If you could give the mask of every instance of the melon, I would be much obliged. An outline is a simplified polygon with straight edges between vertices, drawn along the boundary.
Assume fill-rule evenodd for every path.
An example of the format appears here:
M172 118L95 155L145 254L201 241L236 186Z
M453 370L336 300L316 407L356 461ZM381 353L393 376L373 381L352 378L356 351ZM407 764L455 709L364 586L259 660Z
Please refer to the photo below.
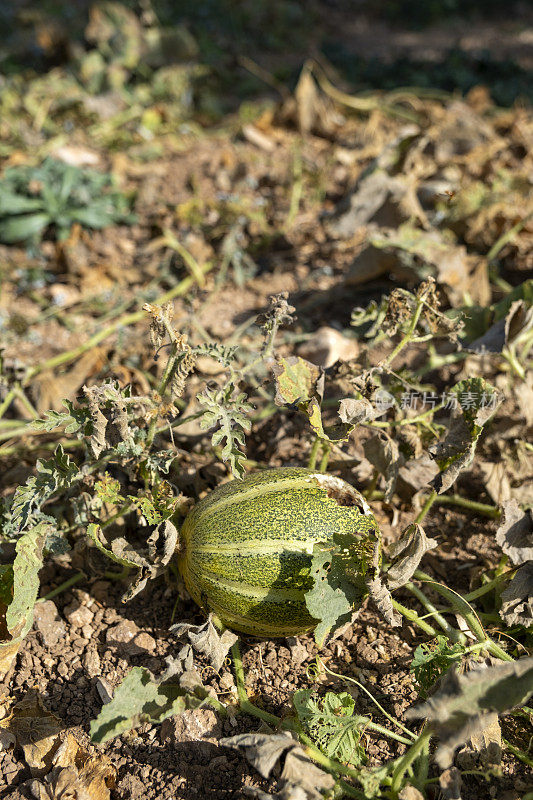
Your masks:
M308 469L287 467L261 471L220 486L200 501L187 516L180 533L178 564L189 594L200 607L215 614L224 625L236 631L263 638L292 636L312 630L318 624L307 609L304 593L314 585L311 570L314 543L330 541L334 533L350 534L350 549L361 577L361 601L365 594L364 577L380 538L378 525L362 495L344 480Z

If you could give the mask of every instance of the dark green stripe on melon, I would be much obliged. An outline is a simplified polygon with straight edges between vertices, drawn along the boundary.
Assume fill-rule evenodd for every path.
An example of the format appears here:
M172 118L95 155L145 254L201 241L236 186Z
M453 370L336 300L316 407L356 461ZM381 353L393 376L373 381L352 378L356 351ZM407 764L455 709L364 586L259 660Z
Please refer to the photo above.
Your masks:
M190 594L199 605L215 613L228 626L244 633L267 637L292 635L312 629L317 622L307 611L304 594L313 585L310 576L311 557L314 543L329 540L334 533L350 534L353 539L353 550L361 555L361 577L365 571L379 533L376 522L361 495L342 480L301 468L284 468L263 471L221 486L197 504L185 520L180 537L179 566Z

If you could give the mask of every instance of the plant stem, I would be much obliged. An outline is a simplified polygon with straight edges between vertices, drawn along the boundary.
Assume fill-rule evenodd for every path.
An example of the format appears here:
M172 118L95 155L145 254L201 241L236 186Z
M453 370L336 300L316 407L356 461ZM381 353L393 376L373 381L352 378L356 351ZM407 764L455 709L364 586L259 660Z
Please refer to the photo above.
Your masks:
M4 414L6 412L15 396L15 390L11 389L7 394L4 399L0 405L0 419Z
M18 397L24 407L25 407L29 414L31 419L34 419L38 417L38 413L31 403L22 389L18 384L15 388L15 396Z
M502 738L502 741L506 748L516 757L524 763L533 768L533 760L529 757L521 750L517 748L505 739Z
M424 519L434 503L438 497L437 493L434 489L431 494L427 498L425 503L423 507L415 519L415 523L421 523Z
M431 736L431 731L427 729L420 734L417 740L407 752L399 760L393 772L391 787L393 794L397 796L402 787L403 779L406 772L413 763L422 753L427 752L428 747Z
M414 611L405 607L393 598L392 601L393 607L407 619L415 624L427 634L435 638L439 633L433 627L426 622Z
M450 640L455 643L459 642L464 644L467 638L459 631L447 622L447 621L421 590L409 581L404 587L415 596L432 616L436 623L437 622Z
M38 599L37 602L43 602L49 600L63 592L80 581L86 578L86 574L82 571L80 571L65 581L60 585L46 594L46 595Z
M413 336L423 308L423 301L417 298L417 305L410 324L408 330L394 349L385 359L380 362L378 366L381 368L387 367L397 356L411 340Z
M402 723L387 712L376 699L370 691L361 683L353 678L335 672L329 669L318 656L317 660L325 672L343 681L352 683L365 693L384 716L394 725L406 733L410 738L410 740L403 738L399 739L402 743L411 744L417 737ZM381 732L387 735L391 735L390 730L378 726Z
M456 494L451 495L440 495L434 498L433 502L439 505L448 505L457 506L485 516L496 519L501 516L501 510L496 506L475 501L464 498ZM427 498L429 500L432 495Z
M501 583L505 582L516 570L512 569L498 576L492 580L488 581L477 589L465 595L464 594L464 599L469 602L478 598L499 587Z
M327 469L329 458L331 451L331 446L326 440L323 444L323 452L319 467L319 472L325 472Z
M172 348L158 389L158 393L162 401L163 401L166 390L175 368L177 353L177 345L173 342L170 348ZM157 425L159 418L159 412L151 419L145 442L145 449L148 451L152 445L154 437L156 433Z
M312 445L309 457L308 464L308 468L312 470L316 469L316 464L318 456L318 453L321 441L317 436Z

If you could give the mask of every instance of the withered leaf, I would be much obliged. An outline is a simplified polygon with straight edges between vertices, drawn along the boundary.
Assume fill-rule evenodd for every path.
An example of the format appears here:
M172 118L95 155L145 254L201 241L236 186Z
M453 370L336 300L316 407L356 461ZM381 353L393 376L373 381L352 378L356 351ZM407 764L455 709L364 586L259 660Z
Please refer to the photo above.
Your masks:
M533 326L533 309L521 298L512 302L504 318L498 320L480 337L467 346L469 351L480 353L501 353L504 347L513 343L516 339L529 331Z
M400 467L403 462L403 456L400 455L398 444L389 436L384 432L381 431L364 442L364 450L366 458L375 466L378 471L385 479L385 483L384 498L385 502L390 502L393 495Z
M411 459L401 466L398 473L397 486L396 488L399 495L405 498L409 499L418 491L428 486L438 472L438 468L434 461L426 454L417 458Z
M533 624L533 561L526 561L517 571L510 583L501 594L502 606L500 610L500 614L508 626L521 625L529 629Z
M210 614L207 621L201 625L194 625L186 623L178 623L172 626L169 630L173 633L180 639L186 636L189 640L193 648L198 652L206 656L217 673L221 668L230 649L238 638L235 634L228 630L224 630L220 635L212 621L212 614Z
M281 358L271 367L275 378L276 390L275 403L279 406L308 402L313 397L321 398L323 391L323 374L321 369L314 364L300 357L292 356L286 358Z
M398 588L408 582L418 567L424 554L437 546L437 540L427 537L422 526L416 523L412 523L403 532L400 538L390 549L391 565L387 573L387 584L390 591Z
M501 546L503 551L510 559L513 564L518 565L522 564L533 559L533 516L531 511L522 511L516 500L512 499L503 503L503 510L502 521L496 533L496 541Z
M26 763L33 776L43 775L51 769L53 757L59 746L62 727L59 719L45 708L38 692L32 690L27 692L21 700L13 706L10 715L0 722L4 741L8 738L22 749Z
M460 473L472 463L477 442L485 424L491 418L502 401L502 397L484 378L469 378L456 383L450 394L456 398L456 405L452 413L450 426L445 440L429 448L429 451L441 470L431 483L439 495L451 487Z
M392 598L389 590L378 574L375 577L366 581L366 585L369 593L369 598L375 606L385 621L392 627L397 627L401 626L401 615L395 611L392 602Z
M350 424L354 426L363 422L365 422L374 418L374 409L370 401L365 398L356 399L352 398L345 398L340 401L338 413L341 422Z
M125 567L136 568L137 572L131 585L122 598L123 602L127 602L144 589L149 581L155 578L165 570L175 551L178 539L178 533L176 528L168 519L160 522L154 529L147 541L147 546L141 549L137 549L123 537L117 537L109 544L105 541L100 527L93 523L89 524L87 531L88 536L105 556Z
M92 756L80 746L70 733L59 747L53 759L53 769L40 780L35 779L29 782L29 788L32 795L37 800L82 800L109 800L110 790L115 784L115 768L108 757L102 754Z
M323 791L332 789L335 783L334 778L319 768L305 753L302 747L288 734L279 734L247 733L220 740L221 745L241 751L256 770L265 778L269 778L285 753L285 761L279 778L282 784L282 790L278 798L302 797L306 800L323 800Z
M489 667L482 665L461 676L455 668L451 668L445 675L437 692L425 703L407 711L406 718L427 718L428 723L439 738L440 743L436 753L436 761L442 769L447 768L452 762L455 749L492 723L497 716L525 703L533 693L533 657L527 657L514 662Z
M366 587L369 593L369 598L374 605L385 620L392 627L399 627L401 624L401 615L394 611L391 594L389 589L382 580L380 573L380 553L379 544L375 542L374 547L371 567L365 576L365 581Z

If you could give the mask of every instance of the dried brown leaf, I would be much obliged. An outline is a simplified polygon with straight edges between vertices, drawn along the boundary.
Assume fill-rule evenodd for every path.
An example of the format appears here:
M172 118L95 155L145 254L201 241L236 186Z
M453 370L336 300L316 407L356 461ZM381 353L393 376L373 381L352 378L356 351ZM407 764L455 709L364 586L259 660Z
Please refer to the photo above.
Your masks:
M0 722L0 727L4 729L3 733L13 740L22 749L26 763L34 776L43 775L50 770L53 765L53 757L59 746L62 727L59 719L45 708L38 692L31 690L17 703L13 706L10 715Z
M222 634L219 633L212 621L212 614L203 625L194 625L186 623L179 623L172 626L169 630L180 639L186 636L194 649L206 657L217 672L220 670L230 649L238 638L235 634L228 630L224 630Z
M514 498L503 503L503 514L502 521L496 533L496 541L501 546L504 553L509 557L513 564L518 565L522 564L533 559L533 516L531 511L522 511Z
M418 567L424 554L437 546L437 540L427 537L422 526L416 523L412 523L405 529L400 538L390 549L389 554L391 561L391 565L387 573L387 584L389 589L393 590L402 586L409 581Z
M452 762L455 749L494 722L497 716L525 703L533 693L533 657L527 657L511 663L505 663L494 666L478 665L466 674L460 675L455 668L451 668L445 675L437 692L425 703L407 711L406 718L427 718L429 725L441 740L435 756L440 768L447 768Z
M385 502L390 502L394 493L400 467L404 460L399 451L398 444L389 436L384 432L381 431L375 435L364 443L364 450L366 458L375 466L378 471L385 479L384 498Z
M270 777L285 754L284 764L279 777L282 784L281 792L273 796L285 800L292 798L302 798L302 800L322 800L324 791L332 789L335 783L334 778L319 768L305 753L302 747L288 734L246 733L220 740L221 745L241 751L256 770L265 778Z
M517 571L510 583L501 594L502 606L500 610L500 614L508 626L521 625L527 628L533 627L533 561L526 561Z

